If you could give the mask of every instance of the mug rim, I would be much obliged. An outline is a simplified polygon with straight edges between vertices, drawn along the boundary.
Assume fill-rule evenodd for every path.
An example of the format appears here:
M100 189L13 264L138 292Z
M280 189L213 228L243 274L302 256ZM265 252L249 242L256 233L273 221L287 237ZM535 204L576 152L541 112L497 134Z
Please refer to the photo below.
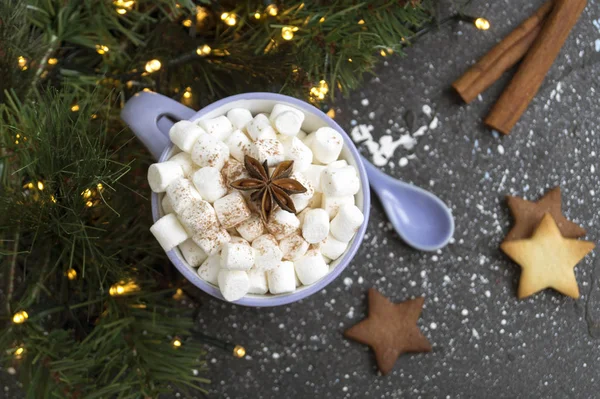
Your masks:
M238 300L232 302L225 300L219 289L203 279L198 275L196 270L183 263L183 259L177 254L176 248L166 252L169 259L178 270L188 281L208 294L227 303L251 307L266 307L286 305L308 297L325 288L345 270L354 257L364 238L368 223L370 211L370 190L368 177L359 152L349 135L331 118L319 109L307 102L289 96L276 93L260 92L250 92L227 97L210 104L194 113L188 120L196 120L209 113L231 102L242 100L262 100L279 101L292 105L325 121L327 125L340 133L351 155L355 159L361 183L363 202L363 210L364 220L352 241L352 243L336 267L320 280L304 289L287 294L282 294L260 298L245 296ZM155 223L160 216L158 193L152 192L151 197L152 216ZM174 145L169 140L169 144L163 151L158 162L164 162Z

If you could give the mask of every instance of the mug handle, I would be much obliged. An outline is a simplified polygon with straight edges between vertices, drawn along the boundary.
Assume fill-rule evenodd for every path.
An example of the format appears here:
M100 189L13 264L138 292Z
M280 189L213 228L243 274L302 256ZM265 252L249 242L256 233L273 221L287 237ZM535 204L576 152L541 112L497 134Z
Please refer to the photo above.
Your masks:
M138 92L127 102L121 112L121 117L124 121L152 154L157 161L164 150L170 143L169 134L169 130L174 123L173 120L188 120L197 112L168 97L154 92Z

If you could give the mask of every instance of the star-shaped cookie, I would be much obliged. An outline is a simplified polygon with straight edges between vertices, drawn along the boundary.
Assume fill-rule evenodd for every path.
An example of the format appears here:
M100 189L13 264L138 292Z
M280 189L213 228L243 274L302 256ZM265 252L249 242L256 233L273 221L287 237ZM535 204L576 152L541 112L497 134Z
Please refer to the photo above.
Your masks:
M511 196L507 196L507 202L515 221L514 225L503 241L519 240L531 237L535 229L539 224L546 213L550 213L554 219L564 237L571 238L579 238L586 234L585 230L576 224L568 220L562 215L561 204L561 194L560 187L555 187L544 195L541 199L536 202L528 201L518 197Z
M396 304L391 302L375 289L371 288L368 293L368 317L359 323L344 332L345 337L370 346L375 353L378 369L385 375L391 371L397 359L401 354L411 352L430 352L432 348L426 337L422 334L417 325L425 298L421 297Z
M522 268L518 291L518 298L525 298L547 288L552 288L565 295L575 298L579 298L579 290L574 272L574 268L578 262L586 256L595 246L593 242L577 240L563 237L551 214L547 213L544 217L531 238L520 240L506 241L501 244L501 249Z

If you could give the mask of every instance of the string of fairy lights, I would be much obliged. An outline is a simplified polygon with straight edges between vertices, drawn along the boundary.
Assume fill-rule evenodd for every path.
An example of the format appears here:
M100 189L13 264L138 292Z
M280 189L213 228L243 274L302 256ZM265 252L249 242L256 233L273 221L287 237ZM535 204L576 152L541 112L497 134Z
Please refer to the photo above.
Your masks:
M130 295L141 290L140 286L133 280L122 280L109 287L109 296L116 297ZM471 24L480 30L488 30L491 26L490 22L482 17L474 17L461 14L456 14L437 22L434 26L438 26L453 20L459 20ZM235 357L240 358L244 357L246 353L245 348L239 345L235 345L201 334L203 340L213 345L232 352ZM93 207L100 204L100 195L104 188L100 182L94 187L84 190L81 195L86 207ZM316 102L324 100L329 91L329 86L326 80L322 79L309 88L308 94L311 101ZM249 16L256 21L277 17L280 13L279 7L274 3L270 3L262 10L257 10ZM230 55L226 49L213 49L209 44L202 44L193 51L193 55L200 57L215 56L219 57ZM137 3L133 0L114 0L113 5L117 14L122 16L133 10ZM299 30L299 26L283 25L277 25L282 41L292 41ZM150 59L144 64L141 74L146 75L153 74L163 69L163 62L158 59ZM226 11L220 14L220 21L228 27L236 26L240 20L239 16L234 12ZM197 5L195 15L196 25L201 24L209 17L210 11L205 7ZM27 322L29 315L26 310L19 310L12 316L12 322L17 325ZM44 191L45 187L42 181L28 183L23 187L31 193ZM17 60L18 67L24 72L30 67L30 60L23 56L19 56ZM23 345L17 345L12 352L15 359L21 359L27 350ZM100 55L105 55L110 52L110 48L104 44L95 44L95 50ZM170 341L173 348L178 349L184 345L183 340L175 335ZM78 277L78 272L70 267L65 273L66 278L75 281ZM188 85L182 93L182 101L184 102L192 97L192 89ZM379 49L379 53L383 58L394 53L393 48ZM191 18L186 18L181 22L184 27L191 28L195 25ZM183 290L179 287L173 296L174 300L181 300L184 296ZM276 41L272 39L263 51L267 53L276 46ZM15 144L26 141L27 138L18 133L15 137ZM58 58L51 57L45 62L52 67L58 63ZM416 38L433 28L429 27L417 32L411 39ZM74 104L69 108L73 112L77 112L81 109L78 104ZM335 113L332 108L328 112L329 117L334 117ZM366 24L364 19L360 19L356 24L361 25ZM56 204L55 195L50 195L50 200ZM327 18L321 17L318 23L323 23ZM139 72L135 70L130 74L136 76ZM295 67L292 72L297 73L299 68ZM350 57L347 62L354 62ZM304 7L303 2L298 9ZM126 86L131 87L131 81Z

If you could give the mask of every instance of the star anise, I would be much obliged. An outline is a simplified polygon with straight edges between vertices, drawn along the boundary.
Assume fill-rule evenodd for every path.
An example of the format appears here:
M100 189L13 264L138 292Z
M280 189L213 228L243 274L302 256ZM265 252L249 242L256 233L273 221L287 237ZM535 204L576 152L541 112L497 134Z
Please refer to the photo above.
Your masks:
M294 162L290 160L279 163L270 177L267 160L261 165L259 161L249 156L245 156L244 162L246 170L251 178L240 179L231 183L231 187L244 191L254 191L251 195L251 200L256 201L260 200L261 206L261 217L266 221L270 215L274 208L273 201L282 209L295 214L296 210L293 202L289 195L294 194L303 193L307 191L305 187L295 179L290 178Z

